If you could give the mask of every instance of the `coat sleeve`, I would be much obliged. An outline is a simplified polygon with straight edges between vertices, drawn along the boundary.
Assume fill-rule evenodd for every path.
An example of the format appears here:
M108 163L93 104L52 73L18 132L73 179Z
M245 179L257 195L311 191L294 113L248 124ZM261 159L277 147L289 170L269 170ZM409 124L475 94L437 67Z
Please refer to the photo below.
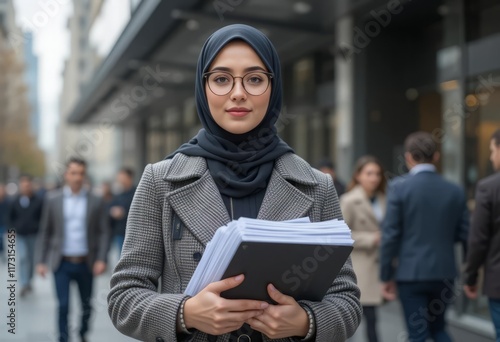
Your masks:
M387 211L382 226L382 233L380 257L381 279L384 283L393 279L395 270L393 264L394 260L398 255L400 248L402 234L403 214L403 210L402 203L399 196L398 185L398 179L390 186L387 199Z
M177 342L176 325L177 314L180 303L185 296L181 293L175 294L158 293L158 283L162 273L165 254L162 232L162 207L156 191L156 185L152 165L148 165L143 174L131 206L126 229L126 235L121 257L114 271L110 284L110 291L108 295L108 312L115 327L124 334L142 341L153 342L159 337L166 341Z
M304 301L300 301L301 304L309 307L313 312L316 325L316 342L325 342L330 341L337 342L344 341L354 334L360 322L362 310L360 302L360 291L356 283L357 282L350 258L349 257L337 276L321 302ZM330 177L326 177L327 181L326 195L322 210L322 221L329 220L335 218L342 219L342 214L340 209L339 202L334 190L332 181Z
M491 223L492 213L492 208L490 188L480 183L477 188L476 193L476 206L473 214L472 225L468 241L467 256L464 274L464 282L468 285L475 285L477 281L478 270L485 261L489 247L489 243L491 238L492 221Z

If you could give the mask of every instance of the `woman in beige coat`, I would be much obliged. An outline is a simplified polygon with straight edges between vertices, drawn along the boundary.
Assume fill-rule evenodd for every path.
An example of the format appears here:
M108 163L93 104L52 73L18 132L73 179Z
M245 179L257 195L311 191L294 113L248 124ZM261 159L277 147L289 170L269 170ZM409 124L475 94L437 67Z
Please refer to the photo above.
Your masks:
M376 323L376 315L375 308L382 303L382 298L379 283L379 248L381 235L380 226L385 214L386 204L385 190L386 182L382 165L374 156L364 156L357 161L354 172L346 193L340 199L341 209L345 220L352 231L352 236L355 241L352 257L353 266L358 280L358 285L361 291L361 302L366 320L367 337L369 342L377 342Z

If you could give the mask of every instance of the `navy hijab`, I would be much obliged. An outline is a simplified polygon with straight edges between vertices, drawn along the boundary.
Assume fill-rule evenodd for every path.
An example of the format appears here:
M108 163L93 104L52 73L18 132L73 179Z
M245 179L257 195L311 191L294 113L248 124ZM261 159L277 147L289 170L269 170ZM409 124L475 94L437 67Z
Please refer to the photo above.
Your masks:
M275 160L282 155L294 151L278 137L275 125L281 111L282 101L282 91L280 63L277 53L269 39L260 31L247 25L235 24L220 29L211 35L204 44L198 60L196 76L195 93L197 112L203 127L194 138L181 146L166 159L171 158L176 154L180 153L191 156L200 156L205 158L210 172L222 194L233 197L242 197L253 194L265 189L272 172ZM249 132L242 134L233 134L220 127L214 120L210 112L205 90L205 82L202 74L207 72L211 64L221 49L232 40L242 40L252 47L270 72L274 75L271 81L271 95L266 115L257 127Z

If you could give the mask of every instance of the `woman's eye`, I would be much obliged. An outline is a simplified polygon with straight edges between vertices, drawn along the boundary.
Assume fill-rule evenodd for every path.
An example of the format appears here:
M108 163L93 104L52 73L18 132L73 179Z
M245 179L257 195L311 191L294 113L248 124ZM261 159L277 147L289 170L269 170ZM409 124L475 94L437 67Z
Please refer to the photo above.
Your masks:
M229 78L227 76L223 76L219 75L220 76L215 76L213 80L214 80L215 83L221 83L219 84L227 83L229 82Z
M247 82L251 84L258 84L262 82L263 82L263 80L261 76L257 75L252 75L254 76L250 76L247 78Z

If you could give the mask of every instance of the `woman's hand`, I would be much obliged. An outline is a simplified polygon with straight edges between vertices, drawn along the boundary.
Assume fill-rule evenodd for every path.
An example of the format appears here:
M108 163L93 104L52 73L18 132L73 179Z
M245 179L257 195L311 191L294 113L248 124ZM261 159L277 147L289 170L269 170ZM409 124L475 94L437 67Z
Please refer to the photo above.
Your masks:
M251 318L246 321L253 329L265 334L269 338L274 339L298 336L302 337L306 336L309 330L309 318L305 310L296 302L294 298L283 294L276 289L272 284L268 284L268 292L271 298L279 304L277 305L270 305L262 314Z
M248 320L253 317L260 315L270 305L266 302L254 300L229 300L220 297L220 293L240 285L244 278L243 274L235 277L229 278L209 284L208 286L195 296L187 300L184 307L184 321L188 329L194 328L205 333L213 335L221 335L238 329Z

